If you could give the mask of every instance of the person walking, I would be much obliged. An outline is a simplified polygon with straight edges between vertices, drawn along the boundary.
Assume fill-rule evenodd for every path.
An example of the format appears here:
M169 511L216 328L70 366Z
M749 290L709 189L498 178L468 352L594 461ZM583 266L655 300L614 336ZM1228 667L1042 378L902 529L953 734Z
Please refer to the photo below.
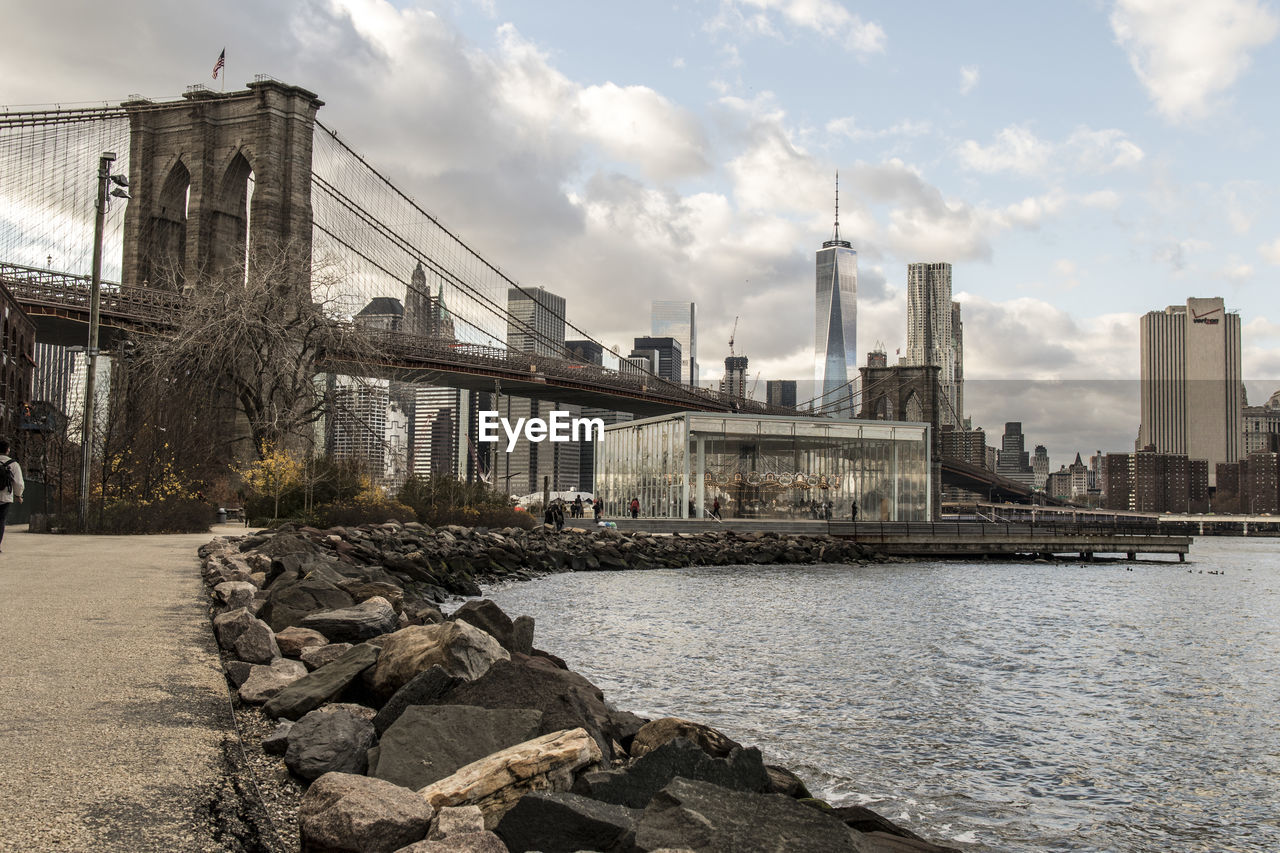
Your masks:
M15 502L21 503L25 486L20 466L17 461L8 456L9 446L8 441L0 440L0 543L2 543L5 529L5 525L10 505Z
M714 498L711 510L711 516L718 520L721 518L721 507L718 498Z
M594 516L594 519L598 521L601 518L603 510L603 503L601 498L597 497L592 504Z
M856 500L853 500L851 507L851 520L856 523L858 515L858 505Z
M633 497L629 505L630 512L633 519L638 518L640 507L640 503L637 497Z

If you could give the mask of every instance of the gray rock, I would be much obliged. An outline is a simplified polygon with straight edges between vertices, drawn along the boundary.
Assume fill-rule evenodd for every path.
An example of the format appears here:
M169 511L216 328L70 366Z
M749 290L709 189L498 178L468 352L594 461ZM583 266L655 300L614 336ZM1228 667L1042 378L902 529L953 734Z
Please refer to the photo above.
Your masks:
M444 694L464 680L450 675L441 667L437 665L418 674L396 692L382 707L373 721L376 731L380 737L410 705L436 705Z
M424 838L432 816L432 806L413 792L376 779L342 773L327 773L316 779L304 796L299 807L298 816L303 853L390 853Z
M304 779L316 779L329 772L363 774L367 767L367 751L374 745L376 738L371 722L341 706L331 707L310 712L297 721L290 731L285 761L290 770Z
M253 600L258 588L248 581L225 581L214 586L214 592L217 597L229 611L243 607Z
M638 809L645 808L656 794L677 777L706 782L733 790L751 792L768 792L772 785L758 748L736 748L724 759L713 758L691 741L683 738L677 738L638 758L625 768L584 774L575 782L574 792L600 801Z
M667 717L653 720L643 725L635 734L630 751L632 757L637 758L671 740L680 737L691 740L711 756L722 758L727 756L731 750L742 746L717 730L703 724L675 717Z
M803 851L807 853L873 853L875 845L830 815L784 795L737 792L704 782L677 778L653 798L640 819L636 834L636 845L644 851L659 848L687 848L703 853L738 853L745 850L776 851Z
M332 642L358 642L397 630L399 622L398 615L390 603L382 596L375 596L355 606L311 614L302 619L299 626L317 631Z
M239 659L250 663L267 664L281 656L274 634L269 626L261 620L254 618L239 634L233 642L233 651Z
M482 810L478 806L471 805L467 806L445 807L438 810L427 839L434 841L443 840L454 834L480 832L484 831L484 818Z
M279 579L285 582L278 582L270 587L265 606L261 609L262 618L275 630L280 630L300 623L306 616L316 612L350 607L354 602L350 595L322 576L322 572L318 567L306 575L293 580Z
M571 793L534 792L524 796L502 818L495 831L511 851L523 852L533 850L549 853L570 853L581 850L604 851L629 850L633 841L641 811L599 802Z
M304 648L300 653L299 657L309 670L315 670L339 658L354 646L349 643L334 643L328 645Z
M542 716L541 712L528 709L491 710L469 706L430 706L410 705L382 735L376 761L369 769L369 775L417 790L453 774L461 767L537 736Z
M489 708L533 708L543 711L542 733L547 733L582 727L596 740L606 760L612 760L615 754L614 743L621 741L622 730L616 715L605 703L601 691L580 674L561 669L541 658L518 655L510 660L498 660L481 677L453 688L441 697L440 704L471 705Z
M513 622L511 647L508 651L528 655L532 653L534 637L535 622L532 616L520 615Z
M924 853L958 853L955 848L943 847L931 843L912 831L898 825L870 809L856 805L833 808L829 813L852 829L865 833L868 839L875 839L887 850L920 851ZM886 836L894 837L891 841Z
M225 670L230 680L237 688L241 686L250 675L252 670L255 665L244 661L232 660L228 660L225 665Z
M306 675L306 668L299 662L284 658L278 658L269 665L253 665L249 676L239 688L238 695L246 704L262 704L268 701L291 683Z
M240 608L233 610L229 610L214 617L213 626L219 645L228 651L233 650L235 641L243 631L256 621L256 617L245 608Z
M273 732L264 738L261 745L264 753L272 755L283 756L287 750L289 733L294 725L292 721L281 721Z
M310 673L305 673L305 665L299 664L304 670L304 675L276 693L263 709L264 713L273 718L297 719L339 696L362 673L376 662L379 652L378 647L363 643L351 648L336 660Z
M276 640L283 656L295 658L299 657L304 649L320 647L328 644L329 640L320 632L306 628L295 626L291 626L276 633Z
M779 793L799 799L811 798L812 796L804 782L795 774L786 768L774 765L765 765L770 781L769 793Z
M400 849L394 853L508 853L508 849L495 833L487 831L458 833L451 836L446 840L424 840Z
M510 617L494 602L488 599L466 601L448 618L452 620L465 621L489 634L497 640L501 646L509 652L522 651L513 647L513 638L514 624Z

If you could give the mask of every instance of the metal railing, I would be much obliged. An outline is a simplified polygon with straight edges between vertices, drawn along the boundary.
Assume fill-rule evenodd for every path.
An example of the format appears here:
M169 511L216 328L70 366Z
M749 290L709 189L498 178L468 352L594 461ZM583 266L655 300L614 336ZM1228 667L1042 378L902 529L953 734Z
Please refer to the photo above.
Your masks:
M1050 541L1067 537L1078 538L1109 538L1167 536L1178 536L1182 534L1162 530L1155 525L1141 524L1117 524L1073 522L1034 524L1022 523L961 522L873 522L831 521L829 527L832 535L853 536L860 540L907 536L950 537L976 540L997 538Z

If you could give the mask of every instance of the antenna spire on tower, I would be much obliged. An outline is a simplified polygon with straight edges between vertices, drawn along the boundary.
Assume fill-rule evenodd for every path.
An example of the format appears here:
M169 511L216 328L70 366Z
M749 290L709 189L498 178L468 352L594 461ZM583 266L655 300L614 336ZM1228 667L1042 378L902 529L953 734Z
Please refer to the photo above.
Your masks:
M838 241L840 239L839 234L839 191L838 168L835 173L835 211L834 234L834 240Z

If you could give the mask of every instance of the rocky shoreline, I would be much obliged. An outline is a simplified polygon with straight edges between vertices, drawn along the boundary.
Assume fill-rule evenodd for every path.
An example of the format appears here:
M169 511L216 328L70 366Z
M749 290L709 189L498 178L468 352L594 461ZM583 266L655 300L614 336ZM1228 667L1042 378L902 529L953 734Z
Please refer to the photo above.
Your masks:
M438 605L454 596L479 596L481 583L568 571L744 564L868 562L877 558L861 546L824 537L732 532L664 537L610 530L484 530L393 523L327 530L287 527L268 533L216 540L199 550L214 623L249 762L278 839L260 839L264 849L422 853L438 851L650 851L663 850L944 851L861 806L836 808L812 797L800 778L710 727L676 717L649 721L610 706L596 687L551 653L535 648L533 618L511 618L489 600L467 600L446 617Z

